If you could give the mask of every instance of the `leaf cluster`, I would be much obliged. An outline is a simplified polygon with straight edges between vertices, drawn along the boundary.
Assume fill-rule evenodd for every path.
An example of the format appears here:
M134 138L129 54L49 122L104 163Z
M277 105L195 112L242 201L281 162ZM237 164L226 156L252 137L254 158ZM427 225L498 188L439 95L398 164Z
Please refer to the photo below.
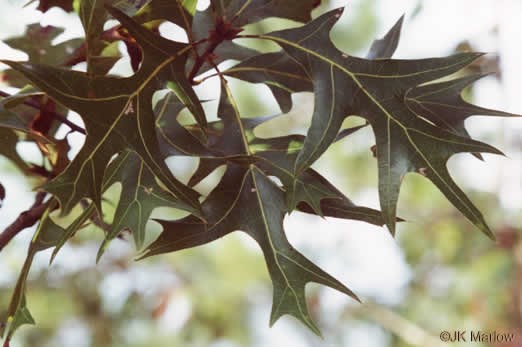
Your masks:
M466 151L483 160L481 153L502 153L490 145L471 139L464 126L465 119L472 115L517 116L509 113L482 108L464 101L461 91L484 74L451 77L479 58L481 53L463 53L441 58L407 60L391 58L398 45L403 17L381 39L375 41L364 59L340 51L330 39L330 31L343 13L343 9L332 10L312 20L311 13L321 2L317 0L214 0L206 10L196 11L197 0L85 0L76 5L86 36L56 45L50 43L63 29L30 25L25 36L5 41L12 47L29 53L28 62L1 61L11 68L3 72L3 80L21 90L15 95L5 95L0 103L0 152L26 174L40 177L40 189L49 194L5 320L0 331L8 341L19 325L35 322L26 306L25 285L34 254L54 246L51 262L68 239L89 222L102 227L106 235L98 253L99 260L112 240L124 230L130 231L142 258L206 244L235 231L245 232L260 245L273 285L273 302L270 325L286 314L292 315L316 333L320 333L307 308L305 285L310 282L321 283L359 300L353 292L293 248L286 237L282 220L294 210L315 215L358 220L384 226L395 235L397 205L402 178L409 172L427 177L468 220L489 237L494 237L482 215L452 179L445 164L452 155ZM357 205L312 167L332 144L367 126L371 127L375 136L381 211ZM266 138L257 137L254 128L280 115L245 118L246 110L239 109L227 81L230 77L268 86L284 114L292 110L292 93L313 92L314 102L313 118L306 136L294 135ZM222 85L216 121L210 122L193 87L204 82L200 75L212 69ZM145 247L146 225L156 207L170 207L186 211L189 216L176 220L156 220L164 229L157 239ZM302 24L295 28L253 35L241 35L244 26L271 17L286 18ZM175 177L164 162L169 156L199 157L199 167L186 185ZM104 192L116 182L123 186L112 223L103 221L102 201ZM62 122L74 131L86 134L83 148L69 161L68 137L58 140L55 135ZM37 142L45 162L40 166L24 161L15 150L21 140ZM121 40L125 44L135 74L127 78L109 73L121 56L116 44ZM209 196L201 196L193 187L222 165L227 170ZM167 20L185 29L189 43L174 42L159 35L159 25ZM278 52L264 53L237 44L237 39L269 40L281 46ZM65 217L79 204L84 210L68 227L58 226L50 216L56 209ZM364 118L367 124L342 130L342 121L353 115ZM72 11L72 1L39 1L42 12L53 5ZM85 125L85 130L66 119L68 110L78 112ZM184 108L193 116L193 124L181 124L177 118ZM218 65L227 59L239 62L223 72ZM70 69L79 62L87 62L87 72ZM120 23L104 31L104 24L112 17ZM168 90L158 101L154 97L159 90Z

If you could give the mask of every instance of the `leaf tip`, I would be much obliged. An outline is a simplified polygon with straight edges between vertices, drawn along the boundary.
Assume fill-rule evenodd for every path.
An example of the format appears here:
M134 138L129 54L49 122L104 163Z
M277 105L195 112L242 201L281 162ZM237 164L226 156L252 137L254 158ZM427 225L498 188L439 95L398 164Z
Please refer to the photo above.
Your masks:
M386 223L386 225L388 229L388 230L392 236L394 238L395 238L396 232L395 222L391 223Z
M98 251L96 259L96 264L98 265L101 259L101 258L105 252L108 247L110 243L110 240L105 239L101 245Z
M144 259L148 257L148 255L151 251L151 250L149 247L141 252L141 254L137 255L134 259L134 261L139 261Z
M49 266L51 266L52 265L57 254L59 249L57 246L55 249L54 249L49 261Z
M480 222L482 223L477 224L477 226L491 241L495 242L497 241L496 237L489 227L485 222Z
M334 15L335 21L336 21L341 17L344 12L344 7L340 7L332 11Z
M474 55L474 59L476 59L485 55L489 53L485 52L473 52L472 55Z

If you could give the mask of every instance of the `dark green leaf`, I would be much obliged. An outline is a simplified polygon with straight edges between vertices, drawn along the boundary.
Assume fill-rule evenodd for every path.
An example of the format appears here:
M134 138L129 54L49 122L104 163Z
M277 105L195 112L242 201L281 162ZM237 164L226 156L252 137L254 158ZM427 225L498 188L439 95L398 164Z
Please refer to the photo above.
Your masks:
M56 242L52 255L50 259L50 264L53 262L59 251L65 244L88 220L92 216L97 212L94 204L90 204L87 208L85 208L81 215L76 218L63 232Z
M384 220L391 232L395 233L396 209L401 181L407 172L418 172L429 178L458 209L481 230L491 237L492 235L481 214L454 182L447 171L446 162L454 154L461 152L481 152L500 153L497 149L482 143L450 133L423 120L410 111L404 99L408 90L417 86L449 75L461 69L481 55L474 53L460 54L444 58L413 60L395 60L389 59L369 60L353 57L338 50L330 40L330 30L341 15L342 8L325 14L303 27L275 32L262 36L276 42L305 69L313 81L315 94L315 107L311 126L295 165L294 172L299 174L308 168L329 146L334 140L344 119L350 115L358 115L368 120L375 132L379 170L379 191Z
M156 20L166 20L178 25L186 30L190 30L192 26L192 20L196 10L197 0L151 0L136 13L133 17L134 20L139 23L144 23Z
M401 30L404 18L404 15L403 15L382 39L378 39L373 42L368 53L366 57L368 59L380 59L391 58L397 48L399 42Z
M185 108L185 104L181 103L174 93L169 93L157 103L154 109L154 113L156 118L156 130L162 155L165 157L172 156L202 156L210 154L210 149L204 146L201 141L179 123L177 117L180 111ZM193 127L195 132L201 134L201 127ZM208 128L212 129L211 123ZM209 133L211 130L207 130Z
M279 178L286 190L287 202L287 210L292 212L296 207L301 211L318 215L365 221L377 225L384 225L382 214L378 211L356 205L315 170L309 168L299 176L294 175L293 170L297 156L303 145L304 137L297 134L283 137L264 139L255 139L249 144L258 160L257 165L268 174ZM360 129L365 126L360 126L344 130L337 139L339 140Z
M279 52L256 55L225 71L224 74L246 81L253 83L264 83L269 87L283 112L289 112L292 106L291 94L298 92L313 91L313 87L310 76L307 73L298 63L287 55L284 50ZM383 39L374 41L367 56L368 59L386 58L390 58L396 50L399 41L402 24L404 16L403 15L390 30Z
M192 211L197 214L191 207L182 203L158 186L150 169L134 153L126 151L118 155L118 157L110 163L105 172L102 192L106 191L111 185L118 181L122 182L122 191L113 222L99 253L98 261L112 239L118 235L120 231L126 228L132 231L138 249L142 248L145 232L144 226L154 208L162 206L183 208L188 211ZM185 107L173 93L169 93L155 105L154 112L156 116L156 130L159 140L162 154L165 158L171 155L196 155L198 148L203 154L209 151L183 127L179 124L176 118L181 109ZM90 204L66 229L55 249L51 258L51 263L63 245L93 216L97 213L94 205ZM141 187L135 183L141 181ZM137 218L138 224L133 218Z
M81 0L79 8L79 14L85 33L86 52L84 52L87 62L87 72L91 74L100 75L105 75L121 57L117 48L117 42L109 42L102 39L102 33L104 33L104 25L109 17L109 13L104 6L112 5L117 8L128 16L135 15L139 7L136 1L130 0Z
M468 76L452 80L446 82L434 83L413 88L408 91L405 98L406 103L412 112L434 123L440 127L455 134L468 138L470 137L465 127L465 120L469 117L475 115L510 117L520 117L520 115L489 109L477 106L464 101L461 95L462 91L473 82L485 76L481 73ZM475 154L482 160L480 153Z
M321 0L221 0L216 5L216 11L218 15L222 16L227 20L231 20L235 19L235 25L240 26L257 22L266 18L274 17L290 19L299 22L305 23L311 20L311 11L320 4ZM206 10L211 12L211 7Z
M177 84L179 88L192 103L189 108L201 124L205 123L203 110L192 88L189 86L183 71L189 46L164 39L135 23L127 16L115 9L110 9L111 14L119 20L139 43L144 53L144 61L139 71L129 78L103 77L36 64L5 62L24 74L36 86L60 103L79 113L84 121L87 132L85 143L80 152L62 174L46 185L45 189L57 196L61 204L62 214L67 214L80 199L87 197L93 200L99 210L101 210L101 184L105 168L112 155L126 149L130 149L136 151L167 187L171 193L196 208L198 207L197 193L180 183L170 172L163 159L156 139L154 117L152 109L152 94L169 80Z
M108 13L104 6L106 0L80 0L79 15L84 29L87 47L87 73L102 75L102 68L98 68L96 62L91 60L94 57L99 56L105 45L100 39L103 29L105 23L108 18ZM107 3L111 3L115 0L107 1Z
M264 83L269 87L283 112L289 112L292 106L291 94L298 92L313 91L313 86L311 81L305 70L283 51L257 55L238 64L224 72L224 74L253 83Z
M208 225L202 224L196 219L189 217L176 222L160 221L164 229L159 238L148 247L144 256L149 256L183 249L207 243L219 238L235 230L240 230L245 232L257 241L263 251L274 288L273 303L270 324L274 324L282 315L289 314L297 318L317 334L320 334L308 311L305 295L305 285L309 282L316 282L336 289L358 300L356 296L349 289L315 265L290 245L283 229L283 220L286 210L284 192L278 187L258 168L252 165L247 169L229 164L227 171L219 184L204 203L203 208L208 218Z
M180 201L164 190L156 183L153 172L147 167L138 155L132 152L124 152L109 166L105 184L108 187L117 182L122 183L122 190L119 201L109 233L107 234L98 254L98 261L109 244L122 230L127 229L131 231L134 237L135 243L138 250L142 248L145 237L145 227L153 210L158 207L169 207L181 209L195 214L199 213L189 205Z

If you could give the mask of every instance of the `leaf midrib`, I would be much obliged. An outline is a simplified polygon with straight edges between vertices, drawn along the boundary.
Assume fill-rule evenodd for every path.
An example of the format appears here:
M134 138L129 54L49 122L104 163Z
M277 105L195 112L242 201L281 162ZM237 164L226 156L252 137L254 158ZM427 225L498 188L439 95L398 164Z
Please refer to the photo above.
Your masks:
M312 325L307 314L303 310L299 302L298 296L295 290L287 277L286 273L280 263L279 264L278 254L284 255L278 251L275 247L272 238L270 228L268 224L266 215L265 214L264 207L255 176L254 170L255 166L251 164L249 171L252 178L262 217L265 228L265 230L270 247L272 251L274 260L278 268L286 283L286 288L289 288L292 292L295 298L296 304L302 317L306 320ZM284 300L284 297L281 298Z

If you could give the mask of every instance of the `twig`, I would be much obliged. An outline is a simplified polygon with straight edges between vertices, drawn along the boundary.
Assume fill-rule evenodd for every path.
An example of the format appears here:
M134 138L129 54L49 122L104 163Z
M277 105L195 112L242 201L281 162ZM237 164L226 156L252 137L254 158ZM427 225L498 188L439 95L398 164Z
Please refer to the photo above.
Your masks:
M46 192L38 192L36 196L34 204L26 211L22 212L16 220L3 231L0 235L0 251L20 232L26 228L33 226L40 219L47 208L48 204L43 202L47 194Z
M222 41L217 40L215 41L211 41L211 42L203 54L196 60L192 69L188 77L188 80L193 84L195 84L194 79L201 67L208 59L213 53L213 52Z
M409 345L427 347L444 347L448 345L432 335L419 326L401 316L389 309L372 303L366 303L361 308L361 313L372 319L383 327L399 337Z
M195 62L191 71L188 76L188 80L194 85L199 83L193 80L197 74L204 63L208 61L210 63L211 60L215 58L213 52L222 42L236 38L238 33L244 29L234 27L229 23L224 22L222 18L215 18L215 25L214 29L210 31L210 36L205 40L209 41L209 44L204 52ZM195 45L201 43L199 41L193 44Z
M66 125L73 131L81 133L85 135L86 133L85 129L75 124L69 120L63 115L59 113L55 112L51 112L54 118L58 120ZM41 109L41 104L35 101L28 99L27 99L23 101L25 105L39 110ZM10 97L11 95L2 91L0 91L0 96L5 97Z

